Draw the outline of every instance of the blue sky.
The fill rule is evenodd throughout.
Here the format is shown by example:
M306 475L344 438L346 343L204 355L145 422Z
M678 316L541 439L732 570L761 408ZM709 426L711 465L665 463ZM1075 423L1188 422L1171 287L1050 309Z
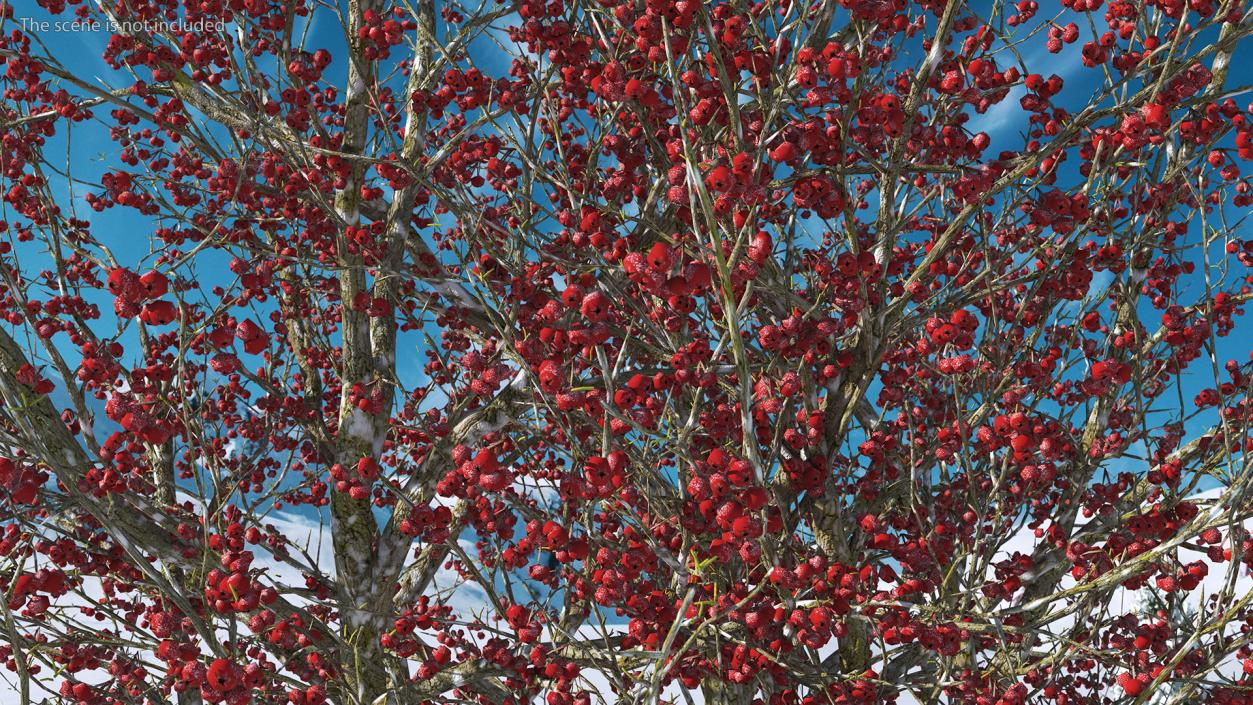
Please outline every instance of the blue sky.
M75 209L77 217L91 220L93 235L136 270L152 263L156 256L151 235L158 221L136 215L133 210L116 208L95 214L82 199L93 187L54 179L54 189L63 196L62 207ZM74 124L60 123L60 131L44 150L48 155L70 154L69 163L75 177L95 184L106 170L116 166L115 146L108 136L107 127L93 120ZM1085 103L1104 79L1098 72L1082 68L1079 59L1080 44L1087 39L1087 28L1082 39L1055 56L1043 49L1043 32L1020 48L1028 64L1045 74L1056 73L1067 82L1058 102L1075 110ZM130 85L129 76L109 68L100 58L108 35L104 32L65 32L41 37L80 78L111 87ZM986 131L992 139L989 156L1003 149L1021 149L1025 114L1018 102L1025 90L1015 87L1004 101L983 115L975 115L966 126L973 132ZM403 381L413 386L425 382L420 368L426 359L417 352L423 344L419 332L402 337L399 359ZM201 289L206 292L214 286L227 286L235 279L226 266L229 255L214 254L200 258L196 273ZM491 76L504 75L510 63L491 38L483 36L471 46L471 60ZM307 47L339 48L344 43L333 17L320 12L307 29ZM1235 334L1218 340L1218 360L1247 360L1253 338L1248 321L1242 321ZM1208 359L1195 360L1182 379L1182 395L1186 409L1195 393L1213 381ZM45 266L49 259L39 242L19 244L19 256L28 275ZM119 323L113 318L112 298L101 291L94 300L104 314L96 329L107 337ZM1180 300L1186 304L1196 300L1203 283L1199 250L1190 255L1199 272L1188 278L1190 288L1181 293ZM1227 85L1247 85L1253 78L1253 68L1239 63L1232 67ZM52 20L33 2L19 0L18 17ZM1216 415L1211 411L1196 417L1189 425L1192 432L1211 425ZM320 517L304 506L296 510L296 519L312 525ZM1153 328L1161 314L1145 305L1141 311L1142 320ZM99 408L97 427L102 440L113 427ZM1098 295L1111 277L1096 275L1091 294ZM1111 470L1137 469L1135 461L1124 459L1110 465ZM917 60L921 49L915 44L901 62ZM57 404L69 406L64 390L57 391ZM331 82L342 83L343 62L338 62L333 70L342 73ZM862 438L856 432L848 438L853 449ZM868 395L873 401L882 385L876 382ZM483 602L481 594L465 605L467 609ZM807 223L815 232L823 226L813 218ZM444 398L436 393L428 403L439 404ZM73 346L63 346L73 364ZM1199 222L1193 222L1192 239L1199 233ZM1077 179L1072 161L1068 178ZM493 39L508 43L504 36L497 32ZM1236 98L1243 104L1251 98L1247 95ZM107 114L107 108L97 108L97 114ZM1253 236L1245 225L1244 237ZM133 341L133 325L127 335ZM1029 536L1023 548L1031 546ZM873 209L863 217L873 217Z
M53 187L63 195L62 206L75 209L77 216L91 221L93 235L133 268L141 268L156 259L150 235L159 221L140 217L131 209L114 208L95 214L82 199L93 187L58 179ZM1079 42L1065 47L1061 54L1049 54L1042 45L1046 35L1041 31L1019 48L1029 66L1046 75L1054 72L1067 82L1057 103L1076 110L1086 103L1104 80L1100 72L1083 68L1079 60L1080 45L1090 37L1084 27ZM105 126L94 120L68 125L62 121L60 131L44 150L48 155L68 153L74 178L94 183L115 164L111 157L114 147ZM79 77L106 87L129 86L129 76L108 67L100 58L109 34L102 32L64 32L42 35L66 67L72 67ZM973 115L967 129L987 132L993 140L987 154L992 155L1003 149L1020 149L1026 114L1017 101L1026 91L1016 86L1005 100L982 115ZM507 73L510 58L494 42L510 43L501 32L478 38L470 48L471 60L493 78ZM297 34L305 31L307 48L327 47L341 59L343 39L334 18L324 10L317 12L308 27L299 27ZM225 266L230 257L223 253L200 258L196 273L203 292L215 286L228 286L235 278ZM402 380L411 385L424 382L420 367L426 360L415 352L424 343L416 332L402 339L400 360ZM1219 340L1218 353L1220 364L1225 358L1246 359L1250 340L1247 322L1234 335ZM1207 360L1195 361L1183 379L1183 395L1188 404L1195 392L1213 382ZM20 257L29 274L49 261L39 242L20 245ZM94 300L105 314L97 329L106 336L118 324L112 317L112 299L103 293ZM15 22L23 18L53 21L35 3L23 3ZM1228 85L1247 85L1253 71L1239 63L1231 68ZM911 42L900 60L903 67L921 57L921 35ZM1190 278L1192 289L1179 296L1184 304L1194 300L1202 281L1199 274ZM1153 326L1161 315L1146 306L1141 314L1147 325ZM329 76L332 83L342 83L343 62L338 60ZM1196 429L1212 421L1213 414L1201 415L1191 425ZM1099 275L1094 280L1093 295L1110 279ZM1024 35L1048 17L1044 12L1029 27L1018 30ZM1077 179L1072 159L1069 178ZM811 219L807 224L816 229L822 225ZM878 383L870 390L872 400L877 393ZM436 394L429 403L437 403L443 398ZM96 112L103 115L108 109L101 107Z

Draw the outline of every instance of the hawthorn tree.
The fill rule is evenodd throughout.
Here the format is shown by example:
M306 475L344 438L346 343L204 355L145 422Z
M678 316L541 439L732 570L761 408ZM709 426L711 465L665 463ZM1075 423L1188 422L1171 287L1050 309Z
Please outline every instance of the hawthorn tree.
M1253 198L1240 166L1253 156L1247 38L1253 26L1244 0L1019 2L562 0L469 4L423 0L26 0L1 6L0 223L0 564L2 689L19 702L343 705L446 703L976 704L1145 702L1253 704L1251 473L1249 331L1237 325L1250 295L1253 241L1242 219Z

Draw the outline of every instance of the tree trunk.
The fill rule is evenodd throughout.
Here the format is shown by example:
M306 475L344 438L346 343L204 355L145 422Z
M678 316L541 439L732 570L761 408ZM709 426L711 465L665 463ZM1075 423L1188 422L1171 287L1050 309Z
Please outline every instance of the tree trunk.
M388 689L386 656L378 643L388 616L380 611L379 587L374 580L378 533L370 496L358 500L347 493L333 492L330 500L336 577L341 599L340 632L346 651L340 661L344 670L336 694L340 705L372 703ZM339 254L343 352L340 376L342 391L333 461L353 468L363 458L376 456L381 450L390 411L390 394L385 408L372 415L356 407L352 394L354 384L370 385L379 381L370 333L370 317L350 305L358 294L368 291L363 257L349 252L347 233L340 231ZM349 34L352 52L345 91L344 153L359 154L365 150L369 125L368 93L373 77L372 62L364 58L362 42L356 37L365 12L375 8L373 0L353 0L349 6ZM334 205L345 230L360 224L360 190L364 177L364 166L355 161L343 187L336 195Z

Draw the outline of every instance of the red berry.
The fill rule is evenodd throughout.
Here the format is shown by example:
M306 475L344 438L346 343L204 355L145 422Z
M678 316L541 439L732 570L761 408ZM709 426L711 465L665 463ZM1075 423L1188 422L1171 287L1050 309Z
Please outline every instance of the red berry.
M357 469L358 474L365 480L372 480L378 478L380 471L380 465L372 458L367 457L361 459L358 464Z
M749 258L754 262L760 265L770 258L773 252L773 240L768 232L763 230L757 232L754 236L749 246L748 251Z
M1127 695L1134 697L1140 695L1146 687L1146 683L1128 673L1121 673L1117 678L1117 682Z
M133 271L123 268L116 268L110 271L107 280L107 285L110 292L115 296L123 296L126 292L137 284L139 280Z
M250 354L257 354L265 350L269 343L269 337L257 324L250 320L245 320L236 326L236 337L243 342L245 351Z
M174 321L177 316L177 310L172 302L164 300L159 300L148 303L144 306L140 313L140 318L144 323L154 326L159 326L166 325Z
M795 145L790 142L782 142L771 151L769 155L773 160L783 162L789 162L795 158L797 153Z
M236 664L226 659L218 658L211 663L206 672L206 682L216 691L228 691L234 689L239 683L239 676Z
M607 298L600 291L594 291L584 296L580 306L580 310L584 317L591 321L602 321L607 317L609 308Z
M149 298L157 298L164 295L168 290L168 280L162 273L155 271L151 271L140 277L139 282Z
M499 468L499 462L495 453L488 449L482 449L475 455L474 462L481 472L493 472Z
M713 192L720 193L730 190L734 183L733 177L731 171L725 166L720 165L711 170L706 177L705 182L707 187Z
M944 345L952 341L956 336L956 330L954 326L946 323L939 326L931 334L932 340L939 345Z
M671 264L671 253L669 248L664 242L656 242L650 249L647 256L648 263L651 268L658 271L669 271Z

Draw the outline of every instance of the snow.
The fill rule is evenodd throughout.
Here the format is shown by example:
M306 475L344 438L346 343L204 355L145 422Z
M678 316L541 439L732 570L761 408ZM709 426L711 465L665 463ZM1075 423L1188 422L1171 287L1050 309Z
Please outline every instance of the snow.
M363 410L354 406L349 413L348 425L346 431L347 435L353 438L365 441L372 441L374 434L374 426L373 421L369 415Z
M293 544L309 554L315 564L304 567L300 552L293 551L290 561L279 561L258 547L255 566L263 571L269 582L286 585L303 585L303 569L316 570L333 579L335 572L328 528L315 518L292 513L281 512L268 517L265 523L270 524ZM491 610L490 602L480 586L463 578L454 571L440 565L426 594L437 594L463 618L484 614ZM599 702L609 705L625 702L622 696L613 696L610 676L594 669L584 669L579 677L580 685L599 695ZM1197 609L1206 597L1221 593L1230 575L1219 567L1206 576L1199 589L1186 595L1189 609ZM999 549L997 561L1018 552L1029 555L1040 542L1029 529L1023 528L1010 537ZM588 622L574 630L573 637L583 640L596 640L622 633L626 627L621 624L597 624ZM1119 588L1114 593L1109 606L1122 612L1137 611L1142 594ZM19 692L14 674L0 670L0 705L17 705ZM682 703L687 696L694 703L704 702L699 690L684 693L678 684L673 684L662 692L663 698ZM1253 581L1235 566L1235 594L1242 595L1253 589ZM1050 632L1060 638L1074 621L1067 615L1051 625ZM61 608L87 603L81 596L67 596L56 602ZM371 617L365 611L355 611L349 615L350 624L362 625ZM1179 558L1185 563L1203 557L1199 553L1182 547ZM1220 496L1216 489L1192 496L1196 500L1212 500ZM461 539L460 549L470 555L475 555L473 540ZM87 593L95 599L102 595L97 582L87 585ZM82 675L87 682L103 680L106 674L102 671ZM834 651L836 644L832 642L816 653L823 659ZM31 692L36 703L46 695L35 682ZM545 495L551 487L526 487L527 492ZM906 692L897 699L903 705L918 702ZM1205 510L1213 520L1222 515L1218 505ZM1063 589L1075 584L1068 574L1059 587ZM1238 669L1239 663L1224 663L1223 672ZM1253 529L1252 520L1245 527Z

